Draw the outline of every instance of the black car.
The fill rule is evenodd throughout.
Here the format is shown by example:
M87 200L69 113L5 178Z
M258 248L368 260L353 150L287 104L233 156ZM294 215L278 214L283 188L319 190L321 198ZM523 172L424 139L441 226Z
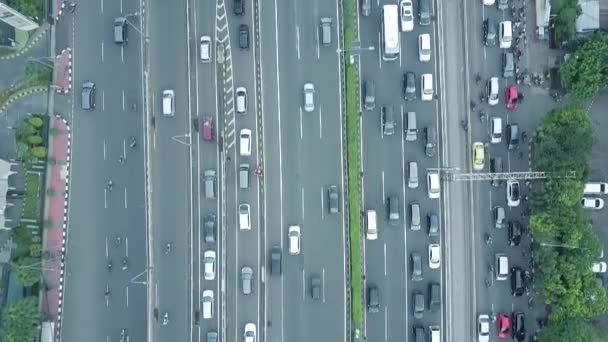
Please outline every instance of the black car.
M412 101L416 99L416 78L414 73L412 72L408 72L404 74L403 79L403 87L404 97L406 101Z
M509 221L508 224L508 234L510 246L517 246L519 245L521 241L522 231L522 226L520 222L516 221Z
M519 138L519 132L518 125L514 124L509 124L511 125L507 125L507 146L508 150L514 150L518 148Z
M432 312L439 312L441 304L441 296L440 287L439 283L430 283L428 289L428 294L429 310Z
M238 16L242 16L245 15L245 0L234 0L234 14Z
M282 261L281 248L278 246L273 246L271 249L271 274L274 275L280 275L281 273Z
M512 296L514 296L518 297L523 295L525 291L524 274L522 269L518 267L515 267L511 268L511 275L510 273L511 281L511 288Z
M526 334L525 327L525 314L522 312L517 312L512 314L512 321L513 327L511 331L513 339L519 342L524 342Z
M503 171L503 161L502 157L492 157L490 160L490 172L493 173L502 173ZM501 185L503 183L502 180L493 178L491 181L491 185L496 187Z
M368 288L367 289L368 293L367 300L367 308L369 313L375 313L379 312L380 304L380 295L378 287L374 284L368 284Z
M321 277L317 274L313 274L311 278L311 295L312 299L317 300L321 299Z
M215 214L214 213L210 213L205 216L204 221L204 236L205 242L210 243L215 243L216 239L216 226L217 218Z
M249 50L249 27L245 24L241 24L239 27L239 48L243 50Z
M425 155L429 157L432 157L436 155L437 147L437 137L435 129L435 127L431 126L429 126L424 128L425 134L425 138L426 142L425 147Z
M483 31L484 37L483 41L485 46L490 47L492 47L496 45L497 35L497 25L494 19L490 18L487 18L483 23Z

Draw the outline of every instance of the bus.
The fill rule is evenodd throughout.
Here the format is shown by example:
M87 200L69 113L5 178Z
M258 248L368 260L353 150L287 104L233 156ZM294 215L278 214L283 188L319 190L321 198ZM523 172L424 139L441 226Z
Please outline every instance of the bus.
M382 12L382 29L383 59L387 61L393 61L397 59L400 52L399 27L399 16L398 5L394 4L389 5L384 5Z

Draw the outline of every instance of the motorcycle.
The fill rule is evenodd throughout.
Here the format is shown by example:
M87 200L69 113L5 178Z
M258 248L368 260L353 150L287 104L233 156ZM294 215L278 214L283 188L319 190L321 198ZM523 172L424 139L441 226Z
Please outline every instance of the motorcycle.
M168 312L165 312L163 316L163 320L162 323L163 325L167 325L169 323L169 319Z
M122 155L120 156L119 157L118 162L120 165L124 165L125 161L125 159Z
M134 137L130 137L129 142L130 142L129 146L131 147L129 148L133 148L136 147L137 143L136 138Z
M489 245L493 243L492 239L490 235L486 233L485 236L485 242L488 246Z
M70 3L68 6L68 10L70 13L74 13L74 12L76 8L76 3Z
M120 337L120 341L123 342L127 341L126 340L127 335L126 333L126 329L123 328L121 331Z
M463 129L465 132L468 131L468 124L466 120L461 120L461 125Z
M116 247L119 247L121 243L121 237L119 236L117 236L115 242Z
M165 254L169 254L171 250L171 245L170 243L166 243L165 250Z
M111 294L110 289L108 283L106 286L106 290L104 294L105 299L106 303L106 306L109 306L109 302Z
M108 272L111 272L112 270L113 264L112 266L112 261L110 261L112 260L108 261L107 266Z
M479 116L480 122L483 123L485 122L486 118L486 116L484 112L482 111L480 111Z
M111 192L113 187L113 181L111 180L109 180L107 184L107 188L109 192Z
M123 257L122 262L122 270L127 270L128 268L128 261L126 257Z

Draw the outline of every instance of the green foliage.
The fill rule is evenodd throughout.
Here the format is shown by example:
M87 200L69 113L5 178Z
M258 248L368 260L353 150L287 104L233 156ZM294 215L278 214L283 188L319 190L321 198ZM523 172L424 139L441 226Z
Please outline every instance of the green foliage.
M34 128L39 129L42 127L44 122L43 121L39 116L32 116L27 119L28 124L29 124L34 127Z
M34 146L39 145L43 142L42 136L41 138L39 135L32 135L27 137L27 141L30 145Z
M31 230L26 227L22 225L20 225L13 229L12 234L13 239L16 244L16 249L14 249L11 255L13 261L20 258L29 256L30 254L29 246L32 242L33 234L32 236Z
M555 175L564 175L571 170L576 172L576 178L552 177L543 182L542 187L532 194L534 207L529 226L534 238L534 256L538 277L538 285L546 303L552 305L550 319L553 323L544 329L540 341L591 341L592 332L585 322L586 318L608 313L608 300L605 290L598 284L590 267L600 254L601 244L593 229L588 213L581 208L580 201L588 174L588 163L594 138L590 119L580 108L573 106L552 110L542 120L534 135L535 150L539 153L535 159L535 169L551 172ZM568 331L564 332L564 326L571 326Z
M31 125L27 124L26 122L22 122L16 129L15 133L17 141L26 141L27 137L32 136L30 135L35 135L37 132L36 128Z
M583 320L579 319L558 320L552 319L548 322L547 328L543 329L540 335L540 341L546 342L555 341L584 342L594 342L592 332L589 326Z
M584 100L595 96L608 85L608 69L606 63L608 60L608 35L601 33L593 36L579 47L575 53L564 63L560 69L560 75L564 85L577 99Z
M558 41L562 42L571 38L576 31L576 20L582 12L577 0L551 0L552 13L556 15L554 19L556 37Z
M29 287L39 282L41 277L41 257L36 257L29 256L27 257L21 258L14 261L11 265L14 273L18 282L24 286Z
M34 340L38 333L38 328L41 322L41 316L38 307L38 297L30 296L19 299L8 305L2 314L2 322L3 322L1 334L2 340L4 342L25 342L34 341Z
M30 155L30 151L31 149L29 145L25 143L21 142L17 142L16 145L17 158L22 161L27 159Z
M6 0L7 4L21 13L27 17L31 18L38 22L39 22L43 15L43 2L39 0Z
M31 149L31 155L37 158L45 158L47 154L47 150L45 147L41 146L38 146Z

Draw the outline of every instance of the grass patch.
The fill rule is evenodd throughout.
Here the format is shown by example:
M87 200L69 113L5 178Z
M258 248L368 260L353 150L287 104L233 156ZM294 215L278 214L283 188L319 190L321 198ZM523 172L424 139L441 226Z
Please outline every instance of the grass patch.
M48 86L51 81L51 70L47 68L42 68L28 67L26 69L26 73L25 77L21 80L14 86L0 93L0 107L4 105L8 100L12 96L21 92L27 89L40 86Z
M40 214L40 175L33 173L26 173L25 194L24 199L23 218L37 220L39 220Z
M349 211L349 225L351 273L352 301L352 306L353 322L356 328L360 328L363 320L362 303L362 284L361 245L361 214L360 173L359 132L359 125L358 127L359 115L357 109L357 89L358 85L356 72L357 70L353 65L347 65L346 70L346 79L347 147L348 169Z
M363 316L362 267L361 263L362 259L361 242L362 235L361 214L361 188L360 183L359 120L357 91L358 81L357 68L350 64L350 58L346 54L345 59L346 117L347 151L348 168L349 218L350 262L351 296L353 334L357 329L362 333ZM356 37L354 14L355 7L353 0L343 0L344 49L348 51L352 42Z

